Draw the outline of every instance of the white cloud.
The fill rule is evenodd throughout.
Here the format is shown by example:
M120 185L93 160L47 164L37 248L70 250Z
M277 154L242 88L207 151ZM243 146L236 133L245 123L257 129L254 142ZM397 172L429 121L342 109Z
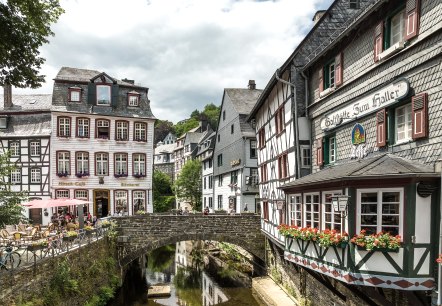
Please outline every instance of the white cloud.
M61 0L65 12L53 29L55 35L48 44L42 47L42 54L47 60L41 72L47 76L45 85L36 92L52 93L52 80L62 66L93 69L104 71L117 78L135 79L138 84L148 87L152 110L157 118L170 120L175 122L186 117L195 109L201 109L207 103L220 104L224 88L235 87L246 88L249 79L255 79L259 88L264 88L273 73L287 58L312 25L312 18L317 9L326 9L332 0L297 1L293 0L267 1L201 0L132 0L128 1L106 0ZM16 93L36 91L15 89Z

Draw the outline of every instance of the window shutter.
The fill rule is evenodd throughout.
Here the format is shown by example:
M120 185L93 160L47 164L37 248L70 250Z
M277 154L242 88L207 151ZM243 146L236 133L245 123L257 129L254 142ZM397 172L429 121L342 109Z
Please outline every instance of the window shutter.
M386 112L384 108L376 113L376 121L377 135L377 139L376 143L377 147L382 147L386 145Z
M375 30L374 47L374 60L375 62L379 61L379 54L382 53L383 49L383 21L382 21L376 26Z
M96 104L96 87L95 83L92 83L92 82L88 84L88 103L94 105Z
M412 138L417 139L424 138L428 136L428 113L427 108L428 102L428 97L427 93L422 93L412 97Z
M343 65L342 56L342 52L335 57L335 86L338 86L342 84L343 82Z
M317 166L319 166L323 165L323 145L322 138L320 138L316 140L316 161Z
M323 68L322 66L319 70L318 80L319 84L319 93L320 93L324 90L323 75Z
M408 40L416 36L417 36L419 28L419 8L420 0L407 0L406 5L406 27L405 40Z
M114 84L112 85L111 94L111 104L113 108L116 108L118 104L119 92L119 86L118 84Z

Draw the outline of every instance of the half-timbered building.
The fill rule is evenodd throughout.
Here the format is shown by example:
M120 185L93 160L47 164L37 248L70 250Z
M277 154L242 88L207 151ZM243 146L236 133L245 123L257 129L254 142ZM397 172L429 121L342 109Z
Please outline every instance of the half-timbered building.
M131 215L140 210L152 212L152 181L154 116L151 111L148 96L148 88L133 84L133 80L118 80L105 73L92 70L63 67L55 77L52 100L52 118L51 153L52 193L54 198L77 198L91 201L87 208L93 216L102 217L115 214Z
M10 161L15 164L16 168L8 179L11 184L12 191L26 191L30 200L35 199L45 199L50 198L51 194L50 187L50 146L51 124L51 116L50 112L52 95L12 95L10 86L5 86L5 93L0 99L5 102L0 109L0 143L2 152L10 151ZM41 209L25 209L25 215L35 224L43 224L49 222L50 218L49 212Z
M216 134L214 154L214 195L217 210L223 210L238 213L246 209L251 212L259 211L259 201L257 201L258 187L257 150L257 145L256 136L252 124L246 121L247 117L261 94L262 90L256 88L255 80L250 80L248 88L244 89L234 88L226 88L223 95L220 113L218 129Z
M442 3L436 0L352 1L335 0L288 60L290 64L281 67L280 76L289 72L295 90L295 103L305 103L305 114L310 121L312 152L312 174L285 183L280 188L286 195L285 223L302 228L333 229L350 237L362 233L376 240L375 234L381 232L401 239L399 248L379 247L379 240L372 247L362 247L352 243L324 247L314 240L279 237L274 245L283 248L286 261L305 268L313 275L320 274L319 280L344 303L352 295L363 299L365 303L412 305L428 304L440 267L436 263L439 241L440 207L440 168L439 161L442 150L440 113L442 64ZM331 203L339 198L347 198L348 202L338 212ZM305 86L301 96L301 84L297 80L302 80ZM258 117L257 132L262 127ZM328 279L338 279L333 284Z

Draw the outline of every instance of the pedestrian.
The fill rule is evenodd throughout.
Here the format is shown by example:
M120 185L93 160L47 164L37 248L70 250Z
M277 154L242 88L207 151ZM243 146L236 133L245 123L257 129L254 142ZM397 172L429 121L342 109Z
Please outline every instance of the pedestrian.
M245 202L244 212L247 212L248 210L247 202L246 204Z
M204 215L208 215L209 214L209 210L208 206L206 206L203 213Z
M179 214L177 215L183 215L183 211L181 206L180 206L177 213Z

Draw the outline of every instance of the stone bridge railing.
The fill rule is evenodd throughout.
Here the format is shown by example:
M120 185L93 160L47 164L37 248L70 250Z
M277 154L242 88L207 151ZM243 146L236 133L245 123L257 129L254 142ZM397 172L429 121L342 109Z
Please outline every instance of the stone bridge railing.
M258 258L264 260L265 249L264 245L265 239L260 228L260 216L252 213L237 215L220 215L216 214L204 215L199 214L183 215L170 215L152 214L137 216L120 217L112 218L117 224L119 256L120 264L125 265L148 252L163 246L176 243L181 241L196 240L210 240L231 243L240 246Z

